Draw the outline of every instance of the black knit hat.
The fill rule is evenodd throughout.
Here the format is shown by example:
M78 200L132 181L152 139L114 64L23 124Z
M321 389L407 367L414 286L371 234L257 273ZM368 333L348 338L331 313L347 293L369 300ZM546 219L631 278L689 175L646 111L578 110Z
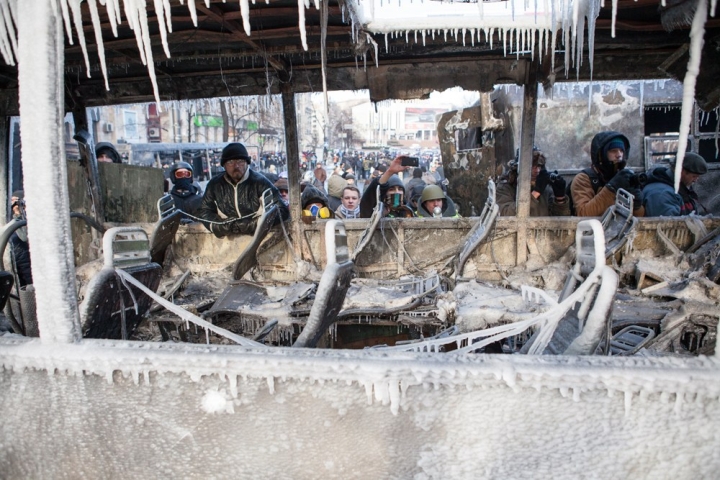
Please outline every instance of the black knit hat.
M246 148L243 144L239 143L230 143L223 149L221 159L221 166L229 160L242 159L249 163L251 159Z
M685 154L683 161L683 168L689 172L702 175L708 172L707 165L703 157L695 153L690 152Z

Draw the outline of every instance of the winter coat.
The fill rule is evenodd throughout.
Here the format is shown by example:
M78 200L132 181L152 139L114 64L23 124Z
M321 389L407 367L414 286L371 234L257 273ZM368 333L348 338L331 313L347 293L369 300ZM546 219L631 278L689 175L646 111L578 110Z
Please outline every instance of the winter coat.
M565 197L565 201L561 202L556 201L552 188L548 186L543 194L536 198L530 194L530 217L555 216L570 216L570 209L567 197ZM516 216L516 204L517 186L504 182L498 184L496 191L496 202L499 207L499 215L504 216Z
M276 224L282 219L289 219L289 210L282 201L278 189L272 185L265 176L249 168L245 176L237 185L233 185L225 173L212 178L207 185L198 214L204 220L203 225L219 238L231 234L238 234L253 235L256 227L256 218L249 217L235 222L224 223L229 218L239 218L253 215L260 209L263 192L269 188L280 214L276 220Z
M442 217L447 218L456 217L460 217L460 216L454 203L451 198L446 196L443 202ZM427 211L423 205L418 201L418 205L416 213L417 217L433 217L432 213Z
M671 169L666 167L658 167L648 172L646 185L643 189L643 204L646 216L672 216L687 215L697 210L697 196L695 192L681 184L679 193L676 193L674 187L674 175Z
M597 174L592 178L584 171L577 174L570 184L570 192L574 206L575 215L579 216L592 217L602 216L607 209L615 204L616 197L614 192L605 186L605 184ZM638 199L634 204L633 216L640 217L645 216L645 209L642 204L642 200Z
M200 188L192 184L189 190L181 190L176 187L173 187L170 192L173 198L176 208L185 213L195 216L201 205L203 197ZM183 219L194 221L194 219L183 214Z
M570 183L570 190L575 216L594 217L603 215L606 210L615 204L616 197L614 192L605 186L606 182L598 172L594 164L589 171L593 173L592 177L585 171L578 173ZM601 132L594 137L591 143L591 158L599 162L605 146L615 138L620 137L626 145L626 152L629 151L629 142L626 137L616 132ZM634 216L644 216L644 210L641 204L638 200L635 204Z

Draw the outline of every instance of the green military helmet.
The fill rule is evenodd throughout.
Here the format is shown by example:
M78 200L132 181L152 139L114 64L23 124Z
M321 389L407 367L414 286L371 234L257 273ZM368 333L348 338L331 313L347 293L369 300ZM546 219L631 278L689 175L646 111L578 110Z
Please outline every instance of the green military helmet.
M447 199L443 191L440 186L434 185L428 185L423 189L420 201L421 205L422 204L427 201L431 200L442 199Z

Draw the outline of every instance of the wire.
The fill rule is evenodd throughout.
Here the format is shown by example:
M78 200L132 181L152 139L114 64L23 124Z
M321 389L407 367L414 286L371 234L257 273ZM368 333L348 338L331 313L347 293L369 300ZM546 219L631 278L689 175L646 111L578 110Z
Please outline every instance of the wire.
M257 212L239 217L234 217L224 221L216 221L210 220L195 216L184 211L180 209L176 209L176 211L181 212L189 218L205 223L217 225L223 225L228 224L239 221L249 218L257 218L261 215Z
M492 258L496 268L504 280L510 285L510 281L509 279L501 268L495 256L494 249L494 242L496 234L497 222L493 222L493 227L492 236L490 241L491 253Z

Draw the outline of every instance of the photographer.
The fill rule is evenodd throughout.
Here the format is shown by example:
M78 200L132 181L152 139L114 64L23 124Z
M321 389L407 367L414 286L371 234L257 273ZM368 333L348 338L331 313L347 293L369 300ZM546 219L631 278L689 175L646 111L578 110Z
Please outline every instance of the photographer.
M629 192L634 198L634 216L644 216L644 211L640 194L640 186L637 176L630 170L625 168L630 145L626 136L614 131L596 133L591 144L591 167L583 170L572 180L570 187L572 207L574 215L587 217L600 216L610 207L614 205L617 190L621 188Z
M546 168L546 158L542 152L534 147L533 152L531 183L530 216L534 217L545 216L570 216L569 203L565 192L566 182L557 172L549 173ZM518 163L517 159L508 163L508 170L501 178L496 191L496 196L500 215L507 216L516 216L517 181L518 173L517 174Z
M31 262L29 246L27 235L27 227L23 226L15 231L12 235L9 240L12 258L18 277L19 286L22 287L33 283L31 268ZM12 193L11 201L13 221L18 221L25 220L25 214L24 191L19 190Z

